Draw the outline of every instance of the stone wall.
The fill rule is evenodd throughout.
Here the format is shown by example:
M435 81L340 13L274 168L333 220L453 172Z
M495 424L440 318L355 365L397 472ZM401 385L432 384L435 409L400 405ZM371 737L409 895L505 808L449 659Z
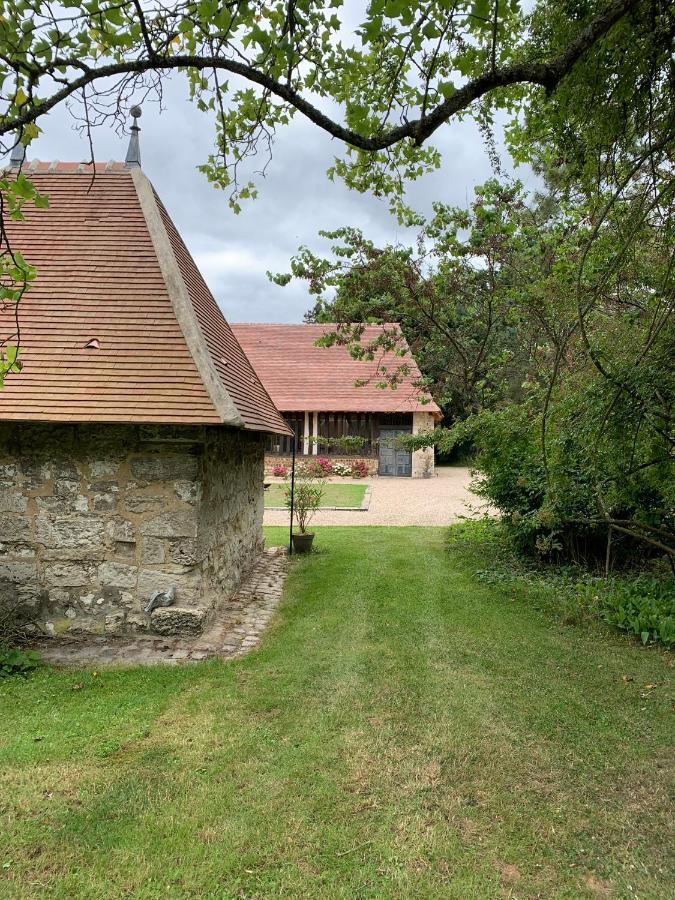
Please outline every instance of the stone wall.
M426 478L434 476L434 451L432 447L422 449L412 452L412 478ZM417 434L421 432L434 430L435 424L434 418L431 413L423 412L413 412L413 425L412 430L413 434Z
M204 460L204 474L199 526L199 545L203 566L205 592L213 596L231 595L263 547L262 527L264 506L263 481L264 438L246 437L241 432L239 441L232 441L231 433L214 430L206 444ZM222 534L226 529L228 537L225 541Z
M217 600L229 596L262 547L262 515L263 437L225 428L154 426L2 424L0 429L0 584L31 610L46 632L82 631L106 633L149 629L163 633L181 630L198 630ZM142 611L152 592L173 587L177 590L174 608L156 610L151 618Z
M378 472L378 459L373 457L341 456L325 455L333 463L338 462L347 465L351 465L358 459L364 461L368 469L369 476L376 476ZM284 465L290 471L292 464L292 457L289 455L265 454L265 476L272 476L274 467L278 465ZM300 467L306 462L315 461L324 454L312 455L306 455L298 454L296 460L296 466Z

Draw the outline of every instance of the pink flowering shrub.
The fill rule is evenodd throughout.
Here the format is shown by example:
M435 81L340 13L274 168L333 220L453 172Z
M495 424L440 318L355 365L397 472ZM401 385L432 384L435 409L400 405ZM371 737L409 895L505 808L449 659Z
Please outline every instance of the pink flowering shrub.
M367 477L369 473L367 463L363 460L355 460L351 465L351 473L353 477L358 478L363 478Z
M317 461L318 466L320 467L324 475L328 476L332 474L333 467L331 462L327 458L319 457Z
M288 471L286 466L282 464L277 464L272 468L272 473L275 477L286 478Z
M319 459L312 459L310 460L306 460L303 464L299 466L298 471L299 475L304 478L324 478L327 474L324 469L319 463Z

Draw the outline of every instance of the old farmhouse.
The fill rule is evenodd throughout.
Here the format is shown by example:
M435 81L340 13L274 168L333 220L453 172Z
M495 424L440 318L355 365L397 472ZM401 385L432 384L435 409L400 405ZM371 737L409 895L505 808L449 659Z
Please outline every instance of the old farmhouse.
M230 594L262 548L263 450L270 434L288 437L290 432L234 336L167 213L139 165L87 165L26 163L24 170L49 200L48 210L26 208L25 221L11 223L9 239L39 274L20 304L22 372L10 374L0 394L0 588L14 593L46 631L114 632L145 629L164 634L199 631L216 603ZM14 309L4 309L3 334L12 333ZM143 611L156 593L172 605Z
M396 438L401 434L431 430L441 415L440 409L419 386L420 372L407 346L403 344L401 357L391 352L379 355L375 361L354 359L343 346L318 347L315 342L334 326L326 325L232 324L234 332L272 399L296 435L298 453L302 456L329 455L336 460L344 451L333 439L348 436L363 437L363 447L353 452L366 460L372 475L428 477L433 474L434 458L432 449L409 451L397 448ZM267 470L280 461L288 463L293 437L279 434L269 438L267 445ZM379 367L393 372L403 364L407 367L407 373L395 390L378 386L383 378L376 373ZM392 326L367 326L362 338L364 344L374 340L384 327L391 331Z

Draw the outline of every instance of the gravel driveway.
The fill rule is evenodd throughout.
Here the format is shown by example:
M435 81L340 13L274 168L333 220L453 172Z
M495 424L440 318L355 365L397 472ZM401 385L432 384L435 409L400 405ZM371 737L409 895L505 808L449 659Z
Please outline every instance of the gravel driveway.
M474 517L482 514L486 507L484 502L469 491L470 469L462 467L437 467L435 477L427 479L395 478L391 477L373 478L364 480L371 486L371 499L368 511L332 510L319 511L311 522L315 525L387 525L398 526L419 525L434 526L450 524L461 517ZM288 525L289 513L285 510L265 510L264 521L265 525ZM344 479L330 479L338 482Z

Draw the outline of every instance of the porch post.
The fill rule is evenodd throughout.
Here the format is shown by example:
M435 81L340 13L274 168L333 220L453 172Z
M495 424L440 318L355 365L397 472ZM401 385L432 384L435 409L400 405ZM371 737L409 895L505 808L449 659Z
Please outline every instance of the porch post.
M313 434L315 438L318 438L318 412L313 412ZM312 448L312 454L317 456L318 452L318 443L319 442L315 441Z
M305 410L304 415L303 447L302 451L304 455L309 455L309 413Z

